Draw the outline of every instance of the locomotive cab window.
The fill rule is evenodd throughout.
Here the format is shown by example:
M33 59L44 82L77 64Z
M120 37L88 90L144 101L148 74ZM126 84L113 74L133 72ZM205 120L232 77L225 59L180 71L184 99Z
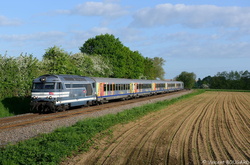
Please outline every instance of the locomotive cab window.
M57 89L63 89L62 84L61 83L57 83L56 88Z
M55 89L55 83L51 83L47 82L45 83L34 83L33 85L33 89Z

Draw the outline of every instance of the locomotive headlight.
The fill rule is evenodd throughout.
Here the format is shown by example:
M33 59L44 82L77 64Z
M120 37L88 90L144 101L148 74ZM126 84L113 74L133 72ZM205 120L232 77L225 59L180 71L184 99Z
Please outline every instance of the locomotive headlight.
M49 96L49 99L52 99L52 96Z
M38 96L33 96L33 99L38 99Z

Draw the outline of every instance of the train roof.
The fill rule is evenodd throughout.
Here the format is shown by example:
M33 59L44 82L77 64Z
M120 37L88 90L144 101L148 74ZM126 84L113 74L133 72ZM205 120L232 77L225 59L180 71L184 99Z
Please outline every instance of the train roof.
M88 83L98 82L109 83L123 84L138 83L145 83L143 84L150 83L183 83L180 81L175 81L157 80L151 80L137 79L133 79L115 78L110 78L92 77L88 77L76 75L61 75L63 74L58 75L54 75L46 74L48 75L43 75L35 79L33 82L50 81L48 82L55 81L53 82L60 81L75 82L84 81Z
M89 77L80 76L76 75L56 75L46 74L48 75L44 75L40 76L33 81L36 82L41 82L42 78L43 79L46 81L56 81L54 82L59 81L68 81L72 82L79 81L86 81L91 83L94 82L93 79L92 79Z
M106 78L94 77L90 77L97 82L112 83L122 84L133 83L131 82L138 83L180 83L180 81L173 81L157 80L152 80L136 79L131 79L115 78Z
M122 83L127 84L131 83L131 79L116 78L108 78L94 77L90 77L97 82L113 83L120 84L124 84Z

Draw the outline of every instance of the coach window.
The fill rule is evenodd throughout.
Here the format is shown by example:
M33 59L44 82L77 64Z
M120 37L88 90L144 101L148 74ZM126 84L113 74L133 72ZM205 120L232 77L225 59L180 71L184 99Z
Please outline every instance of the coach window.
M110 84L107 84L107 91L110 91Z
M104 90L105 92L107 88L107 84L104 84Z

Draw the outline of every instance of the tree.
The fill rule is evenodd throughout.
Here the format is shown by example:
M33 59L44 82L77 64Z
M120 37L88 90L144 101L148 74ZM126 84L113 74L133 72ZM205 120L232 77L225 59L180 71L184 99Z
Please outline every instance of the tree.
M250 71L249 73L247 69L246 71L242 72L241 80L243 83L243 89L245 89L250 90Z
M109 63L112 67L113 73L110 77L121 78L138 78L143 75L144 69L144 57L137 51L132 51L127 47L122 44L120 40L113 35L108 34L102 35L104 34L94 37L96 38L91 38L89 39L84 43L82 47L80 47L81 52L87 54L91 56L94 55L99 55L103 57L103 59L108 59Z
M140 77L143 79L156 79L156 70L153 64L153 60L150 58L146 57L144 60L144 69L143 76Z
M108 77L113 74L112 69L112 65L110 65L108 59L106 59L99 55L95 55L89 56L83 53L77 53L70 56L70 57L74 65L77 69L75 72L75 74L80 75L98 77Z
M191 73L183 71L181 74L176 77L177 82L178 81L180 81L184 82L184 87L190 89L193 87L194 87L196 76L192 71Z
M228 82L225 77L221 76L214 76L211 81L210 88L215 89L228 89Z
M17 78L18 76L18 95L21 96L28 96L30 95L30 91L32 84L33 79L34 79L40 75L43 74L42 70L40 66L40 63L37 58L33 57L32 55L22 54L20 56L16 58L18 71Z
M248 71L247 70L245 71L235 71L225 72L227 71L219 72L215 75L217 76L211 77L209 84L210 84L210 88L219 89L250 89L250 75ZM203 80L204 82L204 79Z
M53 47L49 48L48 48L45 53L43 57L43 62L45 65L46 70L51 74L74 74L75 69L74 66L70 60L69 54L62 49L56 46Z
M31 55L23 54L22 54L18 57L7 57L7 55L3 56L0 55L0 88L1 92L0 93L0 99L3 98L10 97L25 96L29 96L30 94L30 90L32 82L33 79L38 76L41 72L40 64L38 60Z
M165 62L165 60L163 58L159 57L155 57L151 60L153 61L153 65L155 69L155 74L156 78L159 78L160 80L164 80L165 70L164 72L163 66Z
M195 84L195 88L202 88L203 86L202 81L199 77L197 81Z
M125 74L123 78L137 79L141 76L143 75L144 69L144 58L138 51L134 51L128 50L130 49L126 47L124 50L126 50L126 53L123 54L126 56L125 63Z
M91 38L86 41L80 49L82 53L85 53L89 55L100 55L105 58L109 60L110 63L113 67L113 75L110 77L114 77L121 78L125 77L126 69L126 62L125 64L126 59L126 55L124 52L124 48L123 44L119 41L119 39L114 37L114 35L106 34L104 35L99 35L94 38Z
M157 79L157 78L162 80L164 79L165 71L164 72L163 66L165 62L166 61L162 58L158 57L150 58L146 57L144 60L144 75L146 79Z

